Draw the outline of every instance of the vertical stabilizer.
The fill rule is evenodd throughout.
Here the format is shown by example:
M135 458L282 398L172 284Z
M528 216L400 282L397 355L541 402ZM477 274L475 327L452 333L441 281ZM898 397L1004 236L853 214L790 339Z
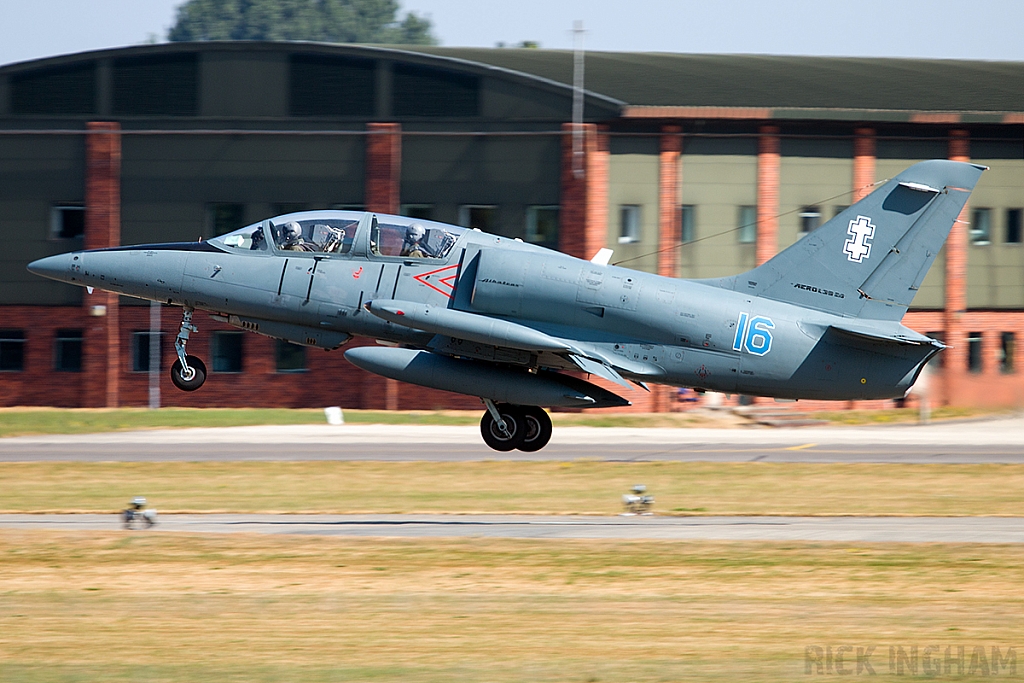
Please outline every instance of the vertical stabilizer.
M884 320L901 320L985 168L974 164L942 160L933 160L915 164L863 199L754 270L728 278L703 281L707 284L847 316Z

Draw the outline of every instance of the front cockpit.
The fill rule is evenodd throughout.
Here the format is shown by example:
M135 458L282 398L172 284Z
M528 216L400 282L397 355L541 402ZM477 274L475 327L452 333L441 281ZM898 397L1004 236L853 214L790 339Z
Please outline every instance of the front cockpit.
M372 258L433 259L446 259L467 229L415 218L359 212L339 211L310 211L279 216L250 225L210 240L211 244L229 253L249 252L253 253L299 255L359 256Z

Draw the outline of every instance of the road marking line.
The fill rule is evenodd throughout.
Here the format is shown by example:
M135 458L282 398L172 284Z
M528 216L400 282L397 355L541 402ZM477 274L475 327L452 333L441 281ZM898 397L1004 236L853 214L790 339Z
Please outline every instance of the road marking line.
M785 448L784 450L792 451L801 450L814 447L818 444L814 443L808 443L802 445L794 446Z

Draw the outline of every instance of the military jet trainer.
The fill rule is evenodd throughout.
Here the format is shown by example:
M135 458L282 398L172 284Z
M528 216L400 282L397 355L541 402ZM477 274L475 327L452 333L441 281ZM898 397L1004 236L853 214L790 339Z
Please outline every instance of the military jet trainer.
M552 423L542 407L598 408L630 405L620 394L653 383L787 399L859 400L903 397L942 343L905 327L900 322L985 167L935 159L917 163L756 269L733 277L699 280L674 279L608 265L608 249L587 261L511 239L439 223L367 212L311 211L275 217L205 242L146 245L74 252L34 261L29 271L55 280L183 307L171 376L178 389L195 391L208 375L203 361L185 351L197 309L244 330L310 346L336 350L357 335L381 344L349 349L344 357L363 370L418 385L480 397L486 407L481 422L482 439L494 450L539 451L551 439ZM616 394L570 373L601 377L624 388Z

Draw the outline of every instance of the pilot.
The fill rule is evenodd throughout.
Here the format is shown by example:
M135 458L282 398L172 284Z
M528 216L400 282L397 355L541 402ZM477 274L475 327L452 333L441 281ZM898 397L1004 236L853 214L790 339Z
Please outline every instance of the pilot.
M414 223L408 226L400 255L403 257L416 257L421 258L434 256L428 249L425 238L426 232L423 226L417 223Z
M304 241L302 237L302 230L300 226L297 222L291 221L286 223L282 227L282 249L293 251L301 251L310 252L315 250L314 246Z

